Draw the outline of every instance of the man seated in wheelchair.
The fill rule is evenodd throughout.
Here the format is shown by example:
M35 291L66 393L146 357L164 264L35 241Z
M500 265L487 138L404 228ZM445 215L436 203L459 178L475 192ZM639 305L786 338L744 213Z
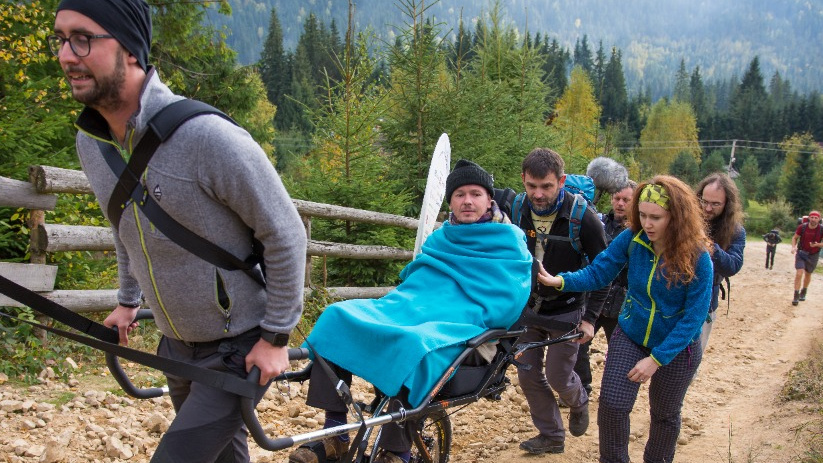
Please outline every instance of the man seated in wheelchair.
M447 222L428 237L419 255L403 269L400 275L402 283L382 298L343 301L330 305L318 319L308 339L308 346L329 363L337 376L350 385L352 373L371 383L384 394L404 400L413 408L419 405L451 364L464 350L468 340L490 329L508 329L518 320L529 296L532 280L532 257L528 251L523 232L504 215L492 198L494 193L492 176L475 163L460 159L446 180L446 197L451 211ZM316 364L311 373L307 404L325 410L325 428L334 427L347 423L346 406L338 397L328 374ZM408 461L412 444L406 426L390 423L383 426L378 454L372 456L371 462L401 463ZM324 463L321 458L335 459L345 455L349 446L349 435L331 437L297 449L288 457L291 463ZM482 346L478 353L489 363L495 354L495 346Z

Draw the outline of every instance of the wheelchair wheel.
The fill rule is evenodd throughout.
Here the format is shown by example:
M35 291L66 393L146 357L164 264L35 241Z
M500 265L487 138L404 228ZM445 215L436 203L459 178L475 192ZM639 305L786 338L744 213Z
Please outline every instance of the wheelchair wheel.
M449 417L445 410L439 410L428 415L419 423L415 433L420 436L423 444L433 463L448 463L452 438L452 429ZM411 454L410 463L422 463L426 461L419 448L414 444L411 450Z

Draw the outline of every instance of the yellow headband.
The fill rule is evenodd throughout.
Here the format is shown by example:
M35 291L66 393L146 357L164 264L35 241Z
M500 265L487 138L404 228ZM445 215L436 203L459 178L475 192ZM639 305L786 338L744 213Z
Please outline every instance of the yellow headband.
M651 184L647 184L641 192L639 198L639 202L650 202L658 205L664 209L668 210L668 205L669 197L665 190L661 185Z

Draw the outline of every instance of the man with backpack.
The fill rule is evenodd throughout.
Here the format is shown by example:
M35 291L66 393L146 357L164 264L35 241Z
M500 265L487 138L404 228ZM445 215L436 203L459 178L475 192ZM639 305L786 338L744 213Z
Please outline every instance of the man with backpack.
M150 6L143 0L62 0L57 7L53 34L47 38L49 47L58 59L74 98L85 106L77 121L76 148L84 171L105 215L111 222L117 257L119 282L118 303L103 324L118 329L121 344L126 344L140 305L145 298L163 335L157 348L159 356L242 378L255 366L261 370L257 401L262 398L269 380L288 368L288 336L301 317L303 302L303 278L306 256L306 235L299 214L265 152L246 131L218 115L201 115L181 124L175 134L148 150L143 142L156 136L155 116L182 99L161 82L156 69L148 63L152 32ZM167 373L169 393L176 415L153 455L152 462L248 462L250 458L237 394ZM157 209L178 223L167 230L187 230L243 262L252 251L255 238L262 246L259 256L265 266L267 279L259 272L236 271L216 265L183 246L171 234L160 231ZM131 162L146 152L154 154L140 170ZM111 162L129 160L118 174ZM125 202L112 200L125 189ZM153 203L152 212L143 207Z
M586 293L562 293L555 288L535 284L521 322L529 328L521 338L521 342L539 342L576 330L584 334L576 343L562 343L530 350L518 360L529 368L518 368L520 384L529 404L532 421L540 434L521 443L520 448L532 454L559 453L564 452L565 430L558 403L557 397L570 407L569 430L573 436L583 436L589 425L588 396L579 377L574 371L579 345L591 339L605 292L592 293L592 299L586 304ZM522 164L521 176L526 192L517 196L511 209L512 221L525 231L528 249L549 273L555 274L562 271L574 271L583 267L607 246L602 224L595 213L580 196L564 188L567 178L564 172L564 161L558 153L546 148L537 148L527 155Z
M766 243L766 257L765 268L772 269L776 252L777 244L783 242L778 229L772 229L767 233L763 235L763 238Z
M809 213L808 218L808 222L798 226L795 233L792 238L792 247L791 252L795 255L795 266L796 272L794 284L794 294L792 305L796 306L801 301L805 301L808 286L809 286L812 274L816 268L819 258L820 248L823 247L823 229L820 225L821 216L819 211L814 210Z
M716 315L721 291L725 300L728 296L727 291L729 287L728 279L739 272L743 264L743 255L746 239L746 234L743 224L743 214L739 191L733 180L725 173L714 173L703 179L695 189L708 226L708 236L713 242L712 260L714 271L712 298L708 318L704 324L700 337L702 350L705 352ZM728 282L725 288L721 287L724 281Z

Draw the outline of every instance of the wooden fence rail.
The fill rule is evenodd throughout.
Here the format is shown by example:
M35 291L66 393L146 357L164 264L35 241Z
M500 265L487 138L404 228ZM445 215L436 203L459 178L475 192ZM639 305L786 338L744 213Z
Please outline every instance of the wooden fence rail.
M30 226L30 249L32 258L29 266L44 265L46 253L72 251L114 251L114 240L109 227L84 226L45 223L43 210L55 210L58 194L93 194L86 176L82 171L46 166L31 166L29 170L30 181L26 182L0 177L0 207L26 208L31 210ZM316 256L358 259L378 259L411 260L413 251L385 246L347 244L311 240L311 218L355 221L411 229L417 229L418 219L383 213L293 199L294 204L302 218L308 235L306 281L310 282L311 257ZM40 272L22 272L15 264L0 264L0 274L34 290L76 312L93 312L110 310L116 303L116 290L52 290L54 282L23 281L22 273L52 275L56 273L52 270ZM326 288L331 295L345 299L369 297L381 297L394 287L331 287ZM0 305L19 306L16 302L0 295Z

